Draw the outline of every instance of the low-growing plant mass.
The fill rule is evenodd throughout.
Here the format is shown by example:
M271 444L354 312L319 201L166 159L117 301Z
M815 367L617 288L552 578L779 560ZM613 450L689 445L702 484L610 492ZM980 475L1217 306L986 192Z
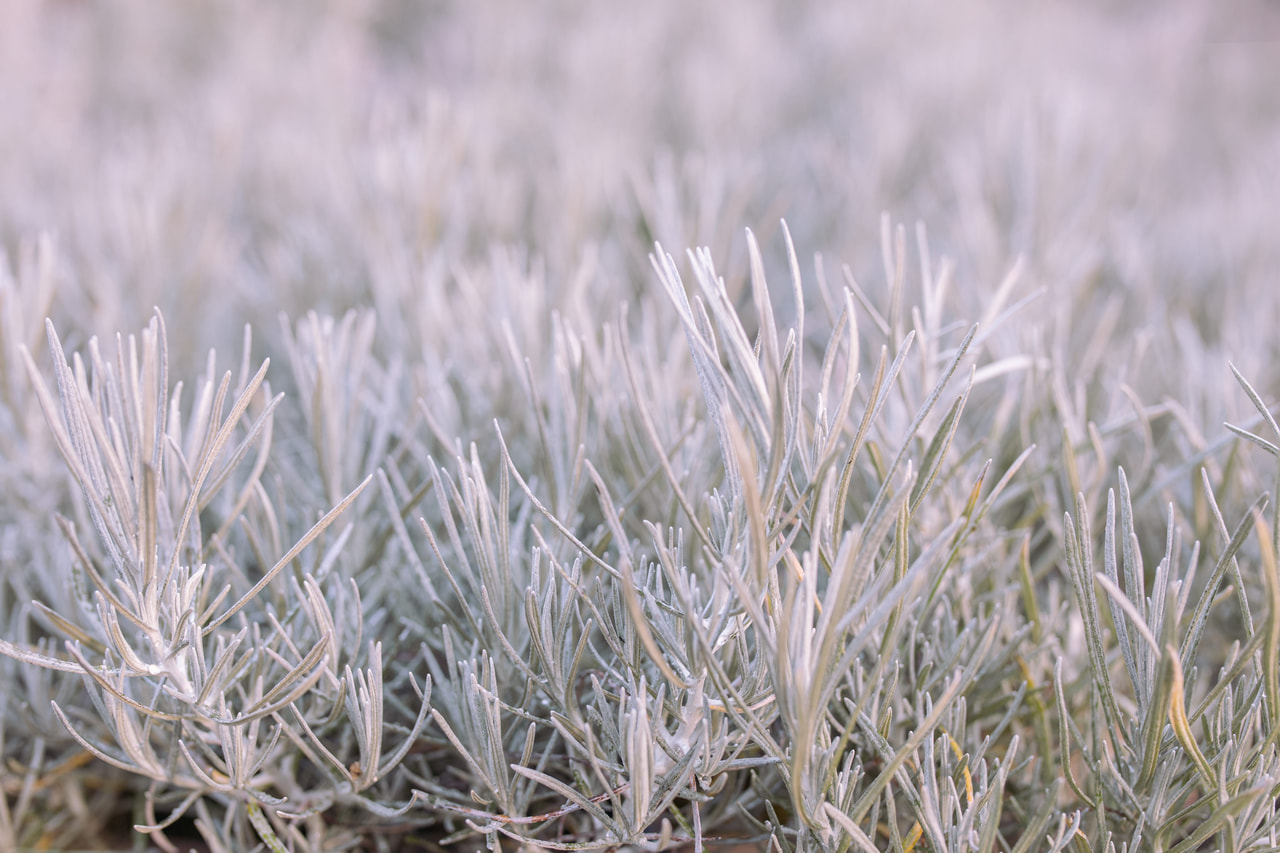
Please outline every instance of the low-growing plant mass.
M1065 60L992 40L985 4L931 15L747 3L717 29L700 3L588 11L376 3L62 6L23 2L11 9L2 78L40 83L44 96L0 83L5 139L23 118L40 144L16 134L1 174L16 189L0 202L0 783L0 850L713 850L736 844L779 853L1280 850L1280 375L1275 366L1276 255L1229 150L1275 165L1266 88L1209 51L1188 107L1151 78L1115 80L1070 62L1139 33L1138 58L1182 78L1176 48L1204 42L1206 19L1186 4L1168 16L1050 4L1036 20L996 16L1031 45L1064 44ZM1180 147L1156 143L1234 80L1249 103ZM996 91L1002 105L979 131L948 100ZM997 42L1024 71L1022 91L969 50ZM938 53L891 63L898 47L928 36ZM1215 216L1215 251L1187 244ZM902 210L931 215L930 229L896 224ZM141 70L109 57L112 45L143 55ZM29 50L56 37L85 51Z

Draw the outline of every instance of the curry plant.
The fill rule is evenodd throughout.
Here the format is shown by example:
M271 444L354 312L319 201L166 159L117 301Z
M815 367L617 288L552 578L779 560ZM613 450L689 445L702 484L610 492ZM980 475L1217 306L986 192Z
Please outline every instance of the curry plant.
M1103 505L1090 505L1074 441L1061 441L1063 481L1035 444L1010 453L974 401L988 407L1042 369L1040 358L1007 353L1024 300L983 327L948 314L949 269L909 284L905 232L885 224L884 278L877 298L852 275L804 274L784 225L783 289L766 281L766 259L749 233L746 289L735 295L708 251L689 252L684 265L656 246L651 273L667 304L619 305L615 321L592 330L554 318L532 353L503 328L512 397L493 407L489 433L465 444L446 425L466 388L411 388L401 362L377 355L374 312L283 321L290 391L276 392L246 330L240 361L220 374L215 354L191 384L171 376L164 318L107 347L94 338L69 356L52 322L45 326L49 368L23 350L29 392L76 491L48 528L66 543L46 567L56 578L22 610L0 650L19 664L32 714L45 702L51 716L0 804L0 826L10 847L39 843L57 828L34 802L45 777L76 785L105 766L117 797L137 796L133 827L167 850L195 831L211 849L321 850L431 838L440 843L561 850L694 848L736 839L780 851L1262 849L1274 843L1280 723L1280 595L1275 504L1267 494L1238 509L1220 507L1208 469L1198 472L1207 540L1190 543L1175 506L1166 513L1163 554L1146 555L1131 480L1118 468ZM1262 396L1236 373L1259 418L1231 430L1274 457L1280 432ZM1062 482L1077 494L1060 519L1051 515ZM1213 624L1237 626L1231 643L1208 643ZM57 766L42 757L60 738L73 749ZM1109 441L1091 424L1092 453Z

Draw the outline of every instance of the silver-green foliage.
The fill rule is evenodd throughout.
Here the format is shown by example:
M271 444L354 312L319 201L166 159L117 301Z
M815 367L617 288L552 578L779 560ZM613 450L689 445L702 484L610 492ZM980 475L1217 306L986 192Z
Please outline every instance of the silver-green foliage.
M1058 527L1054 495L1085 488L1069 434L1063 479L1009 436L1044 429L1039 396L1010 416L1009 395L1045 376L1039 353L1010 355L1013 278L985 308L990 324L970 328L948 314L949 267L935 279L922 233L920 284L908 284L904 233L885 227L885 298L872 298L845 270L845 287L832 286L819 263L807 284L787 236L787 298L766 285L765 260L749 235L746 290L733 292L705 250L688 255L693 288L661 248L652 260L667 306L646 302L596 330L551 317L546 338L520 340L509 325L481 330L504 354L475 370L477 388L404 380L415 371L408 354L377 355L374 313L282 322L293 393L273 393L247 334L238 370L219 375L213 354L190 396L168 374L166 327L159 316L107 357L95 340L69 359L49 323L53 381L26 355L30 390L78 492L55 523L69 547L46 557L52 590L14 616L0 650L20 662L31 706L46 703L75 747L124 772L112 790L138 793L137 828L170 849L169 829L186 814L212 849L335 850L417 834L555 849L660 848L739 836L781 851L1155 849L1264 849L1274 844L1280 704L1280 583L1265 496L1229 527L1203 474L1209 544L1185 549L1171 510L1164 556L1148 575L1128 480L1107 500L1100 543L1083 493ZM45 725L15 800L0 796L0 830L11 847L48 837L51 823L30 804L44 744L61 736ZM1223 608L1236 608L1242 637L1217 660L1204 640ZM468 408L487 408L493 429L464 446L456 421ZM1268 426L1280 436L1261 398L1240 378ZM1089 424L1099 464L1107 440ZM1277 443L1239 428L1273 455ZM1064 576L1077 606L1063 604Z

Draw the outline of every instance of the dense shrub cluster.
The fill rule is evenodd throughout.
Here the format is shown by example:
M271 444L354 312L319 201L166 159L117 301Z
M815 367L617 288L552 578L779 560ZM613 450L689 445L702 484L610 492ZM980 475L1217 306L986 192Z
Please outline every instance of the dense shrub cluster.
M1280 845L1280 600L1275 338L1280 244L1269 231L1280 127L1263 10L1048 3L1031 16L1015 4L708 3L462 4L359 0L154 4L13 1L0 20L0 680L0 850L129 847L295 850L692 848L740 841L775 851L1271 850Z

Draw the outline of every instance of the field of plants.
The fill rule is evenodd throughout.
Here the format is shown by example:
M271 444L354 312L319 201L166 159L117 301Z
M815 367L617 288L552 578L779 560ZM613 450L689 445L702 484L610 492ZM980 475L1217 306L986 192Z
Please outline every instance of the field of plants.
M729 851L784 853L1133 853L1280 850L1280 230L1280 16L1272 2L861 2L305 0L8 0L0 5L0 851Z

